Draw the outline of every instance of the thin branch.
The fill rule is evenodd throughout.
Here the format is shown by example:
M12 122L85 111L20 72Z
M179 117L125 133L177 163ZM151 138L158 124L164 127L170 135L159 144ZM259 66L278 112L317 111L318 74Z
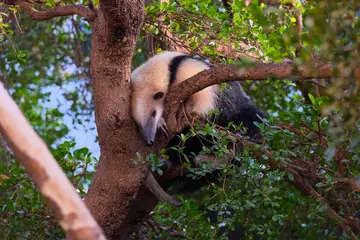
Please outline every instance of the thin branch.
M310 79L309 82L311 82L311 83L316 85L317 86L322 88L326 88L326 85L321 82L317 79Z
M185 238L186 236L184 232L176 231L178 230L173 229L173 226L168 227L166 226L161 225L152 218L150 218L146 220L146 222L152 229L155 232L165 231L168 232L169 236L174 237L181 238Z
M174 38L178 40L178 37L173 35L170 31L170 26L166 24L164 24L165 15L160 14L157 18L159 26L160 29L163 34L169 39L169 43L168 50L175 51L186 52L186 49L181 47L175 43L177 42L173 40L172 39ZM171 2L168 0L160 0L160 4L162 4L164 2L168 4Z
M94 8L94 5L92 0L87 0L88 6L90 8Z
M294 177L294 182L295 180L298 184L302 186L302 191L307 191L304 193L310 194L313 198L322 203L327 207L327 213L330 218L336 220L347 234L349 234L351 239L354 240L354 239L358 239L352 230L347 224L345 219L344 219L339 215L327 204L325 199L308 184L294 169L288 168L287 171L291 173Z
M274 0L258 0L259 5L260 4L263 3L267 5L274 6L281 6L279 5L285 6L290 8L293 7L293 3L290 1ZM250 5L252 1L253 0L245 0L245 4L248 5ZM284 2L286 3L283 3Z
M174 12L170 13L159 13L157 18L158 22L156 25L150 17L145 23L157 28L162 36L163 42L167 42L167 50L172 50L181 52L186 53L195 53L201 56L203 55L201 51L202 47L206 45L211 45L215 46L217 54L219 52L219 56L231 59L236 59L247 58L255 63L261 61L257 53L257 52L261 51L258 48L242 41L229 41L232 42L237 42L238 47L236 47L234 43L227 43L222 40L218 38L217 34L213 32L208 26L203 26L196 23L194 26L207 33L205 37L201 37L201 42L195 49L189 46L191 42L195 41L195 42L199 41L198 36L194 39L185 38L183 41L182 37L189 34L183 34L177 35L172 34L169 30L169 26L163 23L164 19L169 19L181 23L188 24L186 18L195 18L203 22L203 21L210 22L220 27L221 23L213 19L211 19L206 16L200 15L200 16L189 13L180 12ZM257 51L247 51L250 49L257 49Z
M302 47L302 40L303 24L303 20L302 13L300 8L296 8L295 10L294 8L294 16L296 20L296 29L298 36L298 46L296 48L296 52L297 58L300 54L300 51Z
M42 194L50 209L52 210L60 225L67 234L68 239L82 239L99 240L105 239L100 228L66 176L53 157L45 144L42 140L36 133L25 118L16 104L0 83L0 134L2 135L18 161L19 160L31 177Z
M154 42L154 37L149 33L145 33L146 37L146 41L147 47L148 58L149 58L155 55Z
M73 176L73 186L76 187L77 187L82 178L87 174L88 163L87 162L83 168L83 171L82 172L78 174ZM79 177L78 180L75 181L75 180L78 176Z
M244 58L248 59L254 62L259 62L260 59L254 52L246 51L254 47L248 44L241 42L239 42L240 47L245 51L240 51L236 49L234 44L226 44L215 38L208 39L204 38L201 44L202 46L209 45L216 45L216 51L219 55L219 56L231 59L238 60ZM195 53L201 56L203 55L201 51L201 45L194 49L189 46L190 42L189 40L180 40L181 35L177 35L169 34L168 35L169 31L163 33L162 29L158 28L160 33L169 41L171 47L167 50L172 50L182 52L187 54L191 54Z
M169 130L176 133L181 131L184 127L184 122L180 119L176 119L176 116L180 108L180 104L189 96L209 86L222 83L223 82L253 80L267 80L271 78L276 79L288 79L305 80L315 78L329 78L334 77L332 64L328 62L316 62L311 65L296 66L294 63L282 63L278 64L272 63L267 64L261 63L248 68L234 65L220 65L214 68L203 71L197 74L183 82L177 85L173 85L169 90L169 92L165 100L165 107L164 116ZM356 69L356 75L360 77L360 70Z
M3 3L9 5L18 5L21 11L26 13L34 20L40 20L42 21L51 19L55 17L63 16L67 16L76 14L82 17L88 21L92 21L96 18L97 14L95 9L86 7L81 5L75 5L73 4L64 6L60 6L52 8L49 8L45 10L41 11L36 10L32 5L27 2L19 0L0 0Z
M222 2L229 16L230 21L231 21L232 23L234 14L233 12L231 4L234 2L231 0L222 0Z
M345 178L341 178L336 182L336 186L339 188L346 189L346 190L355 192L360 193L360 187L358 183L353 179Z

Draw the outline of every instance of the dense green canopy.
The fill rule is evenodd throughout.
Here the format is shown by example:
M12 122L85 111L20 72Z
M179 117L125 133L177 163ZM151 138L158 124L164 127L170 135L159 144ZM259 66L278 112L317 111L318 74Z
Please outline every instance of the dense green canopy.
M146 6L146 18L133 61L134 68L146 60L151 51L158 52L176 46L207 58L214 63L233 63L249 66L258 62L279 62L292 60L301 65L317 61L331 61L336 70L332 79L314 79L305 83L293 79L244 82L244 87L255 103L268 113L269 118L258 124L263 133L263 141L237 154L233 163L219 166L223 175L219 185L210 184L194 196L183 196L184 206L177 208L164 204L158 204L153 219L160 224L184 233L187 239L227 239L226 234L219 236L219 222L233 229L238 225L245 239L348 239L351 232L344 232L343 224L349 226L352 232L360 236L360 181L360 134L359 130L360 102L360 78L355 69L359 66L360 34L360 2L355 0L345 1L296 1L281 5L266 5L255 0L247 6L245 1L180 0L167 3L155 2ZM0 80L9 91L31 124L48 145L58 162L79 191L84 197L96 167L97 159L89 150L89 146L79 146L69 137L77 129L94 132L94 125L89 68L91 41L91 29L88 23L75 16L54 19L42 22L32 20L24 13L19 12L16 8L0 5ZM15 160L0 135L0 239L63 239L64 235L25 171ZM225 137L215 126L209 123L205 126L195 127L193 134L212 135L216 140L213 148L204 150L221 155L227 151ZM189 178L201 177L211 170L210 164L205 164L199 169L190 169ZM164 238L172 231L147 228L154 240ZM205 213L210 210L218 212L217 223L210 223ZM153 171L161 172L157 157L148 157ZM298 172L305 183L298 184L293 172L281 166L288 166ZM64 5L73 1L47 1L46 6ZM150 48L148 43L151 36L153 44ZM60 96L59 101L54 96Z

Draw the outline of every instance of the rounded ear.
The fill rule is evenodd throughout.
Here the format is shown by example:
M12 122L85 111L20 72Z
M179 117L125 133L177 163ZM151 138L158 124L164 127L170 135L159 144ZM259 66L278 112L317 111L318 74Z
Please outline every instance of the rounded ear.
M158 100L164 97L165 93L164 95L164 92L157 92L153 97L154 100Z

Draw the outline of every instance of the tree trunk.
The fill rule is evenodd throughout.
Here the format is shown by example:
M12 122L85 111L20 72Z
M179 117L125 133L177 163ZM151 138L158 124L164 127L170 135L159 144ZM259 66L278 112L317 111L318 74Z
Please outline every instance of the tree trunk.
M91 71L96 122L101 153L99 164L85 201L93 215L102 228L108 239L127 239L133 228L153 209L157 202L154 196L141 186L146 174L147 166L135 165L132 161L136 159L136 152L147 154L150 149L146 148L139 135L130 113L130 98L131 90L130 82L131 62L137 38L144 19L144 5L142 1L102 0L100 4L97 19L91 23L93 32L92 37Z

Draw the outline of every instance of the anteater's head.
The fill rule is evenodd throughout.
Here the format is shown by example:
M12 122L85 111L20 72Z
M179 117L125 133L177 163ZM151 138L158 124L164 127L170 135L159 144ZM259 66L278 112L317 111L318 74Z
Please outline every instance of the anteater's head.
M154 56L156 57L151 58L145 63L133 71L131 75L132 86L131 109L133 118L134 118L145 141L146 145L151 146L155 143L155 139L158 128L165 128L165 123L162 117L164 106L164 100L169 88L170 76L169 64L175 56L181 55L181 53L173 52L165 52Z

